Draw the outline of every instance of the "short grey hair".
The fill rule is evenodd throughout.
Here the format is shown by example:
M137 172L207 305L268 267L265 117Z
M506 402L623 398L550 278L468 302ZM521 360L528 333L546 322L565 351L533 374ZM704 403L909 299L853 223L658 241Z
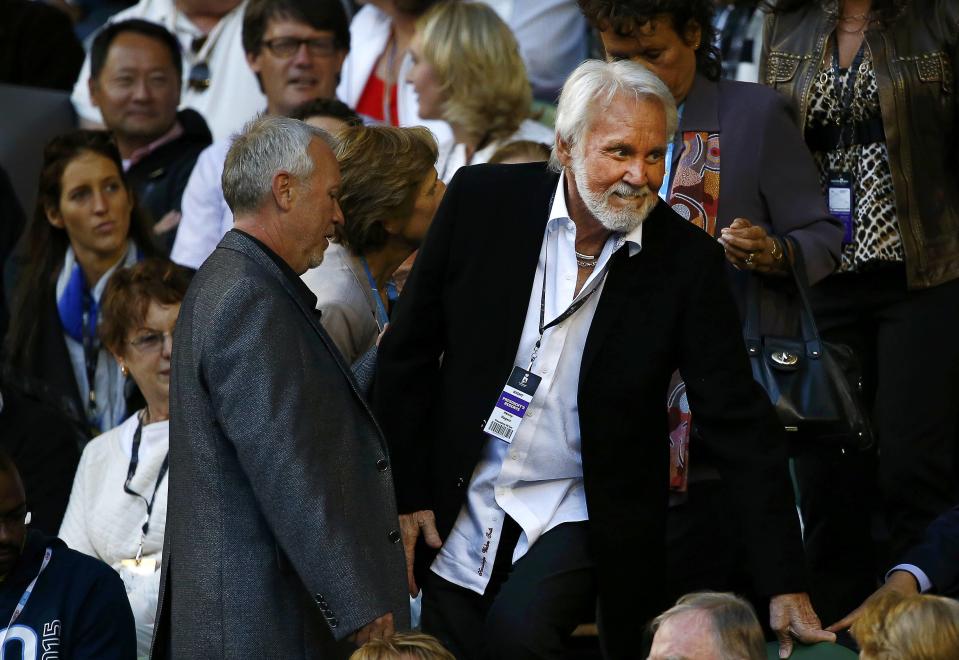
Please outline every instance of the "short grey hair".
M763 660L767 657L764 636L757 617L751 605L742 598L731 593L707 592L697 592L682 596L674 606L654 619L650 627L654 634L666 621L680 614L691 612L701 612L707 615L712 622L717 642L720 657L730 660Z
M556 139L549 161L550 167L557 172L561 170L557 149L561 139L571 151L583 138L598 105L605 109L620 94L630 95L637 99L651 99L659 102L665 111L667 140L672 141L678 125L677 111L674 99L668 88L657 76L641 65L627 60L608 62L597 60L586 60L574 70L563 86L559 100L555 123Z
M308 152L309 145L314 138L318 138L333 148L336 142L328 133L298 120L274 116L261 116L250 121L234 137L226 158L221 180L224 198L234 215L256 211L271 192L273 176L278 172L285 171L298 180L304 180L312 175L315 165Z

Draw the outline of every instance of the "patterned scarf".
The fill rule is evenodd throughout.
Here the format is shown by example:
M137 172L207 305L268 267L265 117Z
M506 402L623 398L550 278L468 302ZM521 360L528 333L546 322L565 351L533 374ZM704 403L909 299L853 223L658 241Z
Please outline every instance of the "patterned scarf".
M687 131L683 133L683 148L673 180L669 196L669 204L673 210L714 237L716 232L719 198L720 168L720 137L718 133ZM676 371L672 376L667 403L669 424L670 460L670 490L677 492L687 491L689 441L692 419L686 395L686 386Z
M720 137L718 133L688 131L683 134L683 150L673 180L669 197L669 206L683 217L706 231L711 236L715 236L719 201L720 165Z

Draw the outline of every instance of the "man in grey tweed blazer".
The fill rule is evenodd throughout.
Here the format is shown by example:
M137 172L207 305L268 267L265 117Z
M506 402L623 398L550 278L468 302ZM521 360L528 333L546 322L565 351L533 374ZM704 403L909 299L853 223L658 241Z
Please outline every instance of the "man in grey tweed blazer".
M341 177L326 134L294 120L269 116L250 123L232 143L222 178L225 197L235 215L235 225L198 272L183 303L175 333L171 382L170 487L162 582L153 657L190 658L332 658L341 655L348 637L358 644L409 627L409 607L390 463L381 433L344 362L314 313L315 299L297 275L319 264L335 224L343 221L336 198Z

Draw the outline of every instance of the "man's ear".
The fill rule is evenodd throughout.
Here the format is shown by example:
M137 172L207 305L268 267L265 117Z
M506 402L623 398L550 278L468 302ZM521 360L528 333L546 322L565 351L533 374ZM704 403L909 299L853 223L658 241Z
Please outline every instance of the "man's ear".
M701 45L702 35L702 28L698 22L694 19L689 19L683 31L683 38L686 44L696 50L698 50Z
M571 146L557 134L556 139L556 151L557 157L560 163L564 168L569 164L572 159Z
M271 184L272 192L275 204L284 212L291 210L293 203L293 179L290 173L281 170L274 174Z
M97 95L98 85L96 80L92 76L88 80L88 89L91 102L94 107L99 107L97 100Z
M261 67L259 61L259 51L255 52L248 52L245 54L248 65L255 74L259 75Z

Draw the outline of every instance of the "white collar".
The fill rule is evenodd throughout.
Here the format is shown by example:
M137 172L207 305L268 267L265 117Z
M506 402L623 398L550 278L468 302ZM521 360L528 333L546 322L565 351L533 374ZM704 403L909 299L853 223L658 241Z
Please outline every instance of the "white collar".
M572 222L568 209L566 198L565 177L565 168L560 175L554 195L547 224L547 228L564 221ZM611 237L613 241L613 252L617 251L625 244L628 250L628 256L632 257L639 253L642 247L642 236L643 222L627 233L614 233Z

